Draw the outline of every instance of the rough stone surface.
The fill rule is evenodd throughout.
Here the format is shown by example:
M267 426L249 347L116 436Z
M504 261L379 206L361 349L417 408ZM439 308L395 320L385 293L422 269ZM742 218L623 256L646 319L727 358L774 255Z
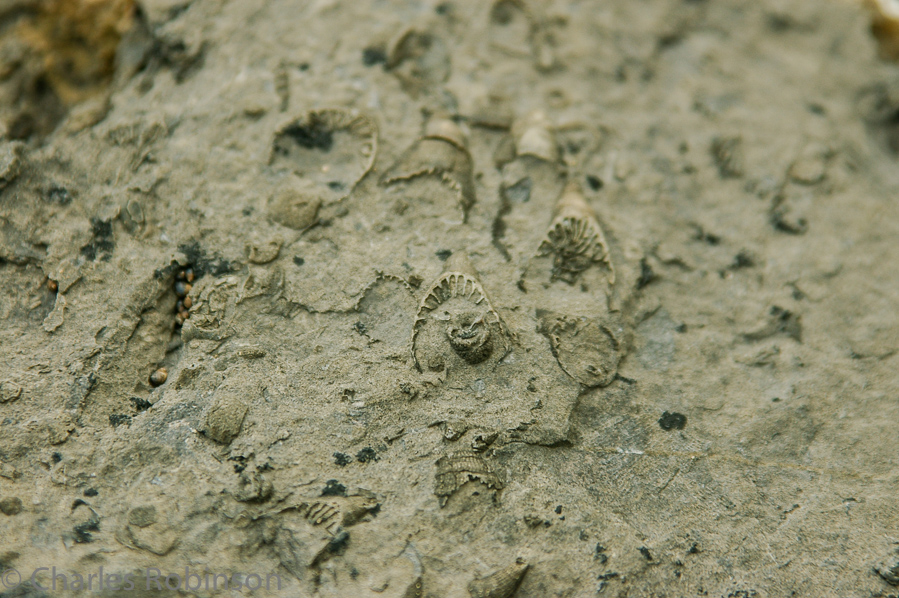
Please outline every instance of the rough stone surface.
M283 596L461 597L509 590L515 596L890 596L899 531L899 401L899 278L895 270L899 219L899 67L880 60L862 7L838 0L455 2L145 0L121 40L102 94L66 113L65 103L27 105L40 62L19 46L15 26L0 31L1 62L0 98L24 98L1 114L0 225L0 497L17 497L21 513L0 518L0 568L118 574L146 569L281 577ZM576 219L554 228L553 251L540 255L566 182L576 181L602 233L603 252L589 247ZM457 294L421 310L431 288L463 252L494 313ZM416 367L412 331L424 313L427 348L434 367ZM311 116L333 109L361 120L339 126ZM454 123L452 138L423 137L429 122ZM164 366L167 380L152 388L148 376ZM28 18L22 0L9 19ZM405 176L382 176L399 163Z

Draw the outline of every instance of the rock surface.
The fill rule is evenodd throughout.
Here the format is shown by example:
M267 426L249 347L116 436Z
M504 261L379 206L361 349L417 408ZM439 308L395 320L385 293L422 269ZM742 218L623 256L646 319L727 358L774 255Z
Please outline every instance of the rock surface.
M177 575L208 569L245 588L280 581L284 595L430 597L887 595L893 588L899 527L896 423L899 419L899 277L895 269L899 219L899 66L880 61L862 7L833 1L449 2L146 0L126 19L118 1L115 72L90 81L75 109L53 100L53 121L22 121L40 106L19 93L41 65L4 29L0 51L23 59L5 62L0 97L25 97L0 128L0 565L28 579L40 566L74 575L129 575L143 588L150 568ZM566 183L577 184L582 219L557 220ZM10 19L30 18L33 2L0 2ZM149 378L162 367L169 375L156 386Z

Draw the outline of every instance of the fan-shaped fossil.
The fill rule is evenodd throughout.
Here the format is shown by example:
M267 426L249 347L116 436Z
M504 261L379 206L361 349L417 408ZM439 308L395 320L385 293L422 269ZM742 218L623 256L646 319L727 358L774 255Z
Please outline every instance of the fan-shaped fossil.
M466 136L456 123L446 118L433 118L427 123L423 136L405 152L395 164L385 172L381 179L383 186L424 176L436 176L455 192L464 217L475 200L475 194L472 170L472 160L467 147Z
M604 321L598 318L574 317L559 314L537 311L540 319L539 331L550 340L551 349L562 369L572 378L589 387L606 386L614 380L622 354L621 350L623 331L622 327Z
M502 482L481 456L471 451L461 451L452 453L438 459L436 463L437 470L435 478L435 493L439 499L441 507L445 505L450 496L465 484L471 481L477 481L492 489L499 490L503 488Z
M287 123L276 132L272 148L270 163L274 168L290 170L302 178L313 183L316 192L327 201L338 201L346 197L371 168L378 148L377 127L373 120L355 111L335 108L310 111L298 118Z
M506 328L500 317L491 304L473 268L464 252L457 252L448 259L445 271L431 286L422 300L413 326L412 345L413 358L417 368L438 371L449 366L448 360L455 356L470 365L480 364L490 359L499 359L509 351L510 345Z
M608 278L609 284L614 284L615 274L604 235L594 213L585 200L577 183L570 182L566 186L557 203L554 217L545 238L537 250L537 257L553 256L552 280L558 279L573 284L582 272L595 264L603 264L609 272Z
M510 598L518 587L529 566L523 559L519 558L516 562L486 577L475 579L469 583L468 588L471 598Z

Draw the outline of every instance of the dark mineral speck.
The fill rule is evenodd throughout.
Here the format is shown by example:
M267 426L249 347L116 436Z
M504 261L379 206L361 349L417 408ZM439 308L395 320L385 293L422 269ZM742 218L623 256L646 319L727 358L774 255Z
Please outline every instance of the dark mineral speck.
M666 431L677 430L682 430L686 425L687 419L685 415L675 412L664 411L662 416L658 421L661 428Z

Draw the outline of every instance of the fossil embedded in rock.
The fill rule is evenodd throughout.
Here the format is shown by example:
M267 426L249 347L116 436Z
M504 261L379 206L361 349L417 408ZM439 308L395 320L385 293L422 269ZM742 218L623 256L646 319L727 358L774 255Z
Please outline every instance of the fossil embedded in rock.
M439 499L441 507L445 505L450 496L465 484L471 481L476 481L485 485L490 489L501 490L503 486L502 482L481 456L474 452L468 451L461 451L452 453L438 459L435 466L437 466L435 492Z
M475 579L469 583L468 588L471 598L510 598L518 587L529 566L523 559L519 558L516 562L486 577Z
M512 127L512 134L514 138L517 156L532 156L548 162L557 162L559 158L559 152L552 125L545 113L538 110L530 113L515 122Z
M571 377L587 387L607 386L614 380L622 354L621 346L623 333L620 326L611 325L597 318L575 317L546 312L542 313L538 312L540 319L539 331L549 339L552 351L563 370Z
M314 185L317 195L330 201L338 201L348 195L373 165L378 146L378 136L376 123L366 116L355 111L334 108L311 111L281 127L275 135L269 164L279 170L289 170Z
M321 204L321 200L315 190L304 189L300 184L286 184L281 187L269 198L268 207L268 214L273 221L284 226L301 231L305 230L315 224Z
M157 387L163 384L167 379L168 372L166 368L161 367L151 373L149 377L149 381L152 387Z
M381 179L383 186L402 181L407 181L424 176L436 176L456 193L464 218L475 201L475 194L472 170L472 160L467 147L466 136L456 123L447 118L433 118L427 123L423 136L405 152L395 164L385 172Z
M864 0L871 13L871 32L878 42L880 59L886 60L899 61L899 4L894 0Z
M615 271L610 259L608 246L601 228L592 210L585 200L577 183L569 182L557 203L555 215L544 240L538 249L537 257L553 255L552 277L573 284L582 272L595 264L603 264L609 272L608 280L611 285L615 282Z
M491 304L472 266L463 252L457 252L448 259L445 271L432 285L421 302L413 328L412 345L413 358L418 369L443 369L447 364L447 359L452 357L445 348L451 349L452 353L470 365L480 364L491 358L501 358L509 351L510 345L504 323Z
M557 66L553 36L550 30L550 24L543 13L541 3L528 0L494 0L490 12L492 46L514 56L531 55L535 67L542 71L548 71Z
M346 497L332 496L303 500L281 511L295 510L312 525L323 527L330 535L336 535L344 528L354 525L367 516L378 512L380 506L373 494L366 493L361 495L354 495Z
M450 77L451 62L449 49L441 37L423 29L415 27L406 27L398 32L388 45L386 52L385 69L396 76L407 93L414 97L430 93Z

